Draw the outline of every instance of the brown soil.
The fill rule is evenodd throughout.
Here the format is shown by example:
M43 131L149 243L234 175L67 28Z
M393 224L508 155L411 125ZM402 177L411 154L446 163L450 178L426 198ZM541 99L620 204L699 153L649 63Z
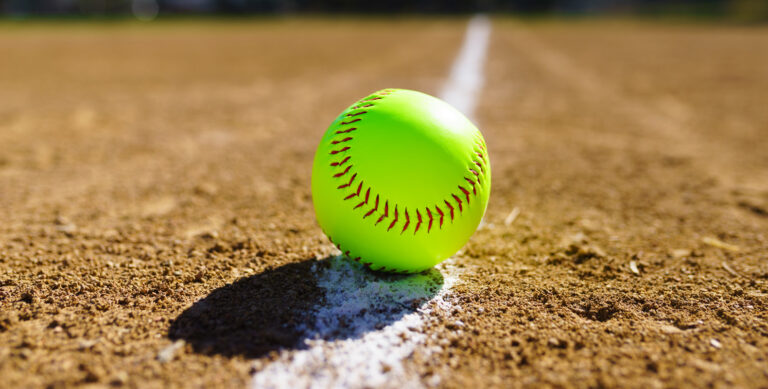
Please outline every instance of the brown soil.
M325 126L348 104L373 90L395 86L437 93L463 37L464 21L339 21L307 20L218 23L23 25L0 26L0 202L0 387L60 387L81 384L151 387L247 386L253 357L266 361L298 340L288 324L303 320L302 311L323 298L309 276L311 264L335 252L314 222L309 186L312 155ZM673 387L768 387L768 67L768 29L613 23L522 23L496 19L478 118L492 158L494 187L485 223L456 258L466 271L450 299L463 309L435 314L426 330L444 351L436 356L417 352L409 363L428 381L436 373L444 386ZM173 353L176 338L187 342Z

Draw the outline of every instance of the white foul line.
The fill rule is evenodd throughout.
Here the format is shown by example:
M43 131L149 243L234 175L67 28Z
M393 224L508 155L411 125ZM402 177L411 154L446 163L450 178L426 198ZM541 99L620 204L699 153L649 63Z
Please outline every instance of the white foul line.
M463 113L472 120L474 120L474 112L477 99L484 82L483 70L491 32L491 24L486 15L476 15L470 20L462 47L454 63L449 77L441 93L440 97Z
M311 313L314 318L300 327L305 339L299 350L281 353L278 359L264 366L254 365L256 371L251 384L252 389L307 388L379 388L418 389L426 386L417 375L407 369L403 361L410 357L417 347L423 345L427 336L423 332L425 318L438 315L456 309L444 297L455 281L458 271L448 263L443 263L435 270L402 278L386 278L368 271L358 264L338 256L329 261L329 266L318 266L312 270L317 278L317 285L325 290L323 304L315 307ZM416 310L407 307L420 306Z
M423 346L428 335L422 332L427 321L461 307L452 305L444 296L458 280L458 270L453 265L453 259L445 261L429 273L410 276L402 279L388 279L371 274L354 263L337 256L329 261L329 266L317 266L314 270L318 286L325 290L324 303L312 309L313 322L307 323L302 328L305 340L298 350L282 352L275 361L262 365L257 361L251 385L252 389L273 388L343 388L352 389L372 387L406 389L440 385L440 377L434 374L428 382L424 382L403 363L418 348ZM470 21L462 48L453 65L451 73L440 96L472 119L477 97L483 82L482 72L490 33L490 23L486 16L475 16ZM406 307L419 305L418 310ZM422 350L428 353L436 350Z

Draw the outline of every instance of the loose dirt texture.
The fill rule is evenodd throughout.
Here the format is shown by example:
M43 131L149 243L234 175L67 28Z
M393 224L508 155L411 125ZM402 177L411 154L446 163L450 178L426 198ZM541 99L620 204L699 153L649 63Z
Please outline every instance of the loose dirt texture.
M308 185L315 144L336 113L370 91L392 86L437 93L460 44L465 25L462 20L382 22L304 20L219 23L187 22L140 25L0 25L0 305L0 387L33 387L84 384L156 387L247 386L254 357L263 365L295 345L305 310L324 299L310 272L335 251L315 225ZM764 387L768 386L768 85L768 29L613 23L523 23L497 18L494 22L484 90L477 115L491 154L494 186L485 223L457 257L462 283L446 296L462 309L437 313L427 326L428 346L441 346L439 355L418 351L404 363L430 383L451 387L481 386Z

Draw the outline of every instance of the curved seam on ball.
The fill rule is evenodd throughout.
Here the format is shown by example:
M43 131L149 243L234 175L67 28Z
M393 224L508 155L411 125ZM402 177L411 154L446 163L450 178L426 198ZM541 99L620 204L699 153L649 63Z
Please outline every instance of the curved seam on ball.
M486 173L487 152L484 140L476 135L473 148L467 170L476 178L462 177L472 188L468 189L461 185L457 185L459 192L449 194L443 201L448 211L452 223L456 217L454 206L448 201L453 199L458 207L459 214L463 214L464 205L461 199L462 194L468 207L470 203L470 189L473 196L477 196L477 185L483 185L482 180ZM338 125L348 125L356 122L358 127L336 130L332 136L347 135L341 139L333 139L330 144L334 146L352 141L354 138L349 133L360 130L360 125L364 117L369 111L363 110L356 112L348 112L343 116L351 119L341 121ZM375 107L371 101L380 100L397 90L386 89L375 93L359 101L350 110ZM424 270L409 271L383 267L372 270L372 262L364 262L359 256L353 259L371 270L406 273L417 273ZM389 200L384 198L384 211L374 223L375 227L389 216ZM361 197L363 182L362 177L356 189L342 199L349 200L355 197ZM425 233L430 234L435 217L428 206L424 206L428 219L428 224ZM352 210L368 205L372 187L368 187L365 192L364 200L358 203ZM379 208L380 195L376 194L374 208L363 214L362 218L365 219L374 214ZM345 155L343 159L331 162L330 166L337 169L352 159L350 155ZM398 222L398 205L394 204L393 219L385 231L389 232ZM358 174L353 171L349 181L338 186L337 189L344 190L351 187ZM439 228L442 229L446 215L438 205L434 205L435 210L439 216ZM353 166L350 162L343 171L332 174L334 179L342 177L349 173ZM336 155L351 150L353 146L343 146L342 148L330 150L330 155ZM400 234L404 234L410 224L410 217L406 208L404 211L405 222ZM413 234L417 233L422 223L421 213L416 209L417 220ZM347 252L342 251L348 257L352 258ZM341 250L340 245L332 241Z

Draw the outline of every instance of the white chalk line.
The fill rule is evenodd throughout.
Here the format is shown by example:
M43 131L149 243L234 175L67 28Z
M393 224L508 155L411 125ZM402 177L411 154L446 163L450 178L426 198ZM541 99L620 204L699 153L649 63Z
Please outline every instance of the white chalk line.
M303 349L282 352L277 360L263 366L257 361L251 386L255 389L268 388L389 388L408 389L440 385L440 376L434 376L426 383L403 363L419 347L424 345L427 337L422 330L430 316L456 308L445 298L446 294L458 281L458 271L451 258L439 265L430 273L397 278L377 276L340 257L330 259L330 267L320 266L314 269L318 285L325 290L325 301L311 312L314 320L301 328L305 338ZM455 61L440 97L472 119L477 99L484 80L483 70L490 34L490 22L486 16L475 16L470 20L462 47ZM422 350L427 353L440 350Z
M441 93L440 97L463 113L472 120L475 120L474 114L476 103L484 82L484 68L491 32L491 23L486 15L476 15L470 20L463 44L453 66L449 77Z
M408 371L403 363L426 338L422 331L425 317L439 311L450 311L452 305L444 298L446 293L457 281L457 272L448 261L429 273L402 277L380 276L366 270L359 265L339 256L330 260L330 268L316 268L318 286L326 290L324 304L315 308L313 322L304 326L305 348L297 351L282 353L278 360L265 366L253 376L252 388L420 388L424 386L418 376Z

